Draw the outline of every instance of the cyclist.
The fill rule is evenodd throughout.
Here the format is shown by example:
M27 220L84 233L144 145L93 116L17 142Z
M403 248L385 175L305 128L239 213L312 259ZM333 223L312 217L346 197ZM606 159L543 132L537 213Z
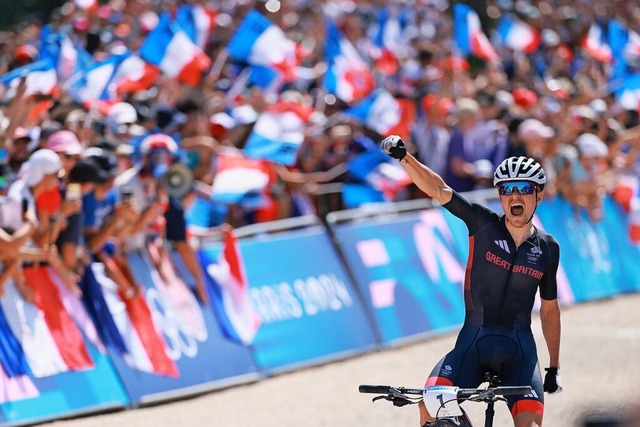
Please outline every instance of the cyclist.
M536 228L532 223L535 210L542 200L546 177L540 164L533 159L524 157L511 157L504 160L495 170L493 184L497 189L504 214L500 215L485 207L468 201L445 183L441 177L408 153L401 138L394 135L386 138L381 142L381 149L393 158L398 159L418 187L465 223L469 231L469 254L464 282L465 320L454 347L435 367L427 380L426 385L453 385L466 388L478 387L484 380L484 373L489 372L499 375L503 385L519 386L531 385L533 392L529 395L508 397L508 404L516 427L541 426L543 417L544 399L543 390L553 394L562 391L559 369L560 325L560 310L557 298L556 274L559 262L559 245L553 237ZM540 320L550 359L543 384L538 364L537 351L530 325L534 302L538 289L541 297ZM426 426L435 419L421 402L420 407L420 424Z

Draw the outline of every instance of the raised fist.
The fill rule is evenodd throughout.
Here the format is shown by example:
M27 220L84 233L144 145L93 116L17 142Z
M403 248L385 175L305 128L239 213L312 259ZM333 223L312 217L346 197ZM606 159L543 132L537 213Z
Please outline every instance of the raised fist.
M386 138L381 142L380 146L383 152L389 155L389 156L398 160L402 160L406 155L407 151L404 143L402 139L397 135L391 135Z

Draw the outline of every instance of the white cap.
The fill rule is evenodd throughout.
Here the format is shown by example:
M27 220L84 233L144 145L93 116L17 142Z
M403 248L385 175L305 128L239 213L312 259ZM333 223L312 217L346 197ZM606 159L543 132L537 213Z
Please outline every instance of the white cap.
M600 138L593 134L588 133L584 133L577 138L576 143L580 156L585 158L604 157L608 157L608 149L606 145Z
M19 172L19 177L24 180L28 187L32 187L41 182L46 175L58 174L62 168L62 163L58 154L49 149L41 149L34 152L22 166Z
M111 129L116 133L123 134L128 133L131 135L139 135L144 132L144 128L136 124L138 120L138 116L136 110L131 104L124 102L118 102L109 109L107 116L107 122Z
M518 136L523 139L534 138L550 138L556 135L554 129L546 125L539 120L534 118L530 118L523 121L518 127Z
M594 111L590 105L575 105L571 110L572 116L589 119L589 120L594 121L596 120L596 115Z
M107 119L113 123L118 125L127 124L131 124L137 122L137 113L135 109L131 104L124 102L118 102L112 106L109 110L107 115Z

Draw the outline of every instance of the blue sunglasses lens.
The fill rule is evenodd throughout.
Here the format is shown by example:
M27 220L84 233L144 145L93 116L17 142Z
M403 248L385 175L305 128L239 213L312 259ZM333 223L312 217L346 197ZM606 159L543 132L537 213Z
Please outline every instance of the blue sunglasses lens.
M529 195L534 193L535 188L533 184L529 182L519 182L508 182L504 183L499 186L499 194L504 195L511 195L515 189L521 195Z

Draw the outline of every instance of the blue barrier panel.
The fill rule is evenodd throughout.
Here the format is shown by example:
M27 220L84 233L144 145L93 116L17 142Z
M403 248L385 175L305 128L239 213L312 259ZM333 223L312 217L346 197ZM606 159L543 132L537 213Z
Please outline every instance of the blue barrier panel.
M580 302L609 297L614 295L618 292L613 273L613 260L606 227L603 222L590 222L583 211L576 212L570 203L559 197L547 200L539 206L536 212L545 229L557 239L560 245L560 255L561 263L566 273L574 295L576 302Z
M280 234L240 239L239 244L241 256L244 260L249 288L248 301L258 318L259 326L249 345L259 366L268 373L290 370L299 366L319 363L372 349L376 344L376 339L368 321L362 304L340 260L324 227L315 226ZM201 261L208 272L217 265L222 243L214 243L204 247L201 253ZM218 286L209 273L207 277L213 286Z
M9 282L5 286L0 315L2 320L0 330L3 352L7 351L7 344L12 343L13 353L3 355L3 366L0 370L0 425L24 425L59 418L122 408L129 404L129 400L115 370L83 309L81 303L76 297L65 295L73 311L72 316L76 321L84 342L82 351L88 358L91 366L76 370L63 360L42 314L34 305L25 302L19 295L13 283ZM21 369L15 362L20 358L27 365L29 374L14 373L9 377L7 371ZM13 361L12 365L7 365L7 356Z
M129 404L129 400L115 371L107 356L98 351L95 347L88 344L90 354L95 364L95 368L87 371L75 372L68 372L44 378L30 378L38 392L36 397L7 402L0 404L0 424L5 425L15 425L30 424L65 417L74 416L122 408Z
M374 221L335 224L334 233L369 307L373 313L384 343L389 344L427 333L443 332L462 323L465 311L462 290L468 246L467 232L465 224L440 207L416 213L409 213L391 218L378 218Z
M122 356L112 352L113 362L134 405L141 405L206 391L237 383L251 381L259 378L255 364L248 349L225 339L210 310L199 304L183 279L176 280L171 274L178 275L179 271L163 272L169 276L168 282L163 282L149 258L149 254L145 252L132 252L128 256L132 272L137 282L143 286L145 299L165 344L166 354L175 365L175 375L160 372L156 369L149 369L148 362L143 361L145 355L133 361L131 355ZM163 265L167 265L170 261L163 259ZM138 343L137 350L144 350Z
M614 201L610 196L604 199L604 211L603 226L605 230L605 234L609 242L610 251L612 259L613 275L613 279L619 292L634 292L640 290L640 252L640 245L634 244L630 241L629 234L629 219L627 214L623 210L619 204Z

